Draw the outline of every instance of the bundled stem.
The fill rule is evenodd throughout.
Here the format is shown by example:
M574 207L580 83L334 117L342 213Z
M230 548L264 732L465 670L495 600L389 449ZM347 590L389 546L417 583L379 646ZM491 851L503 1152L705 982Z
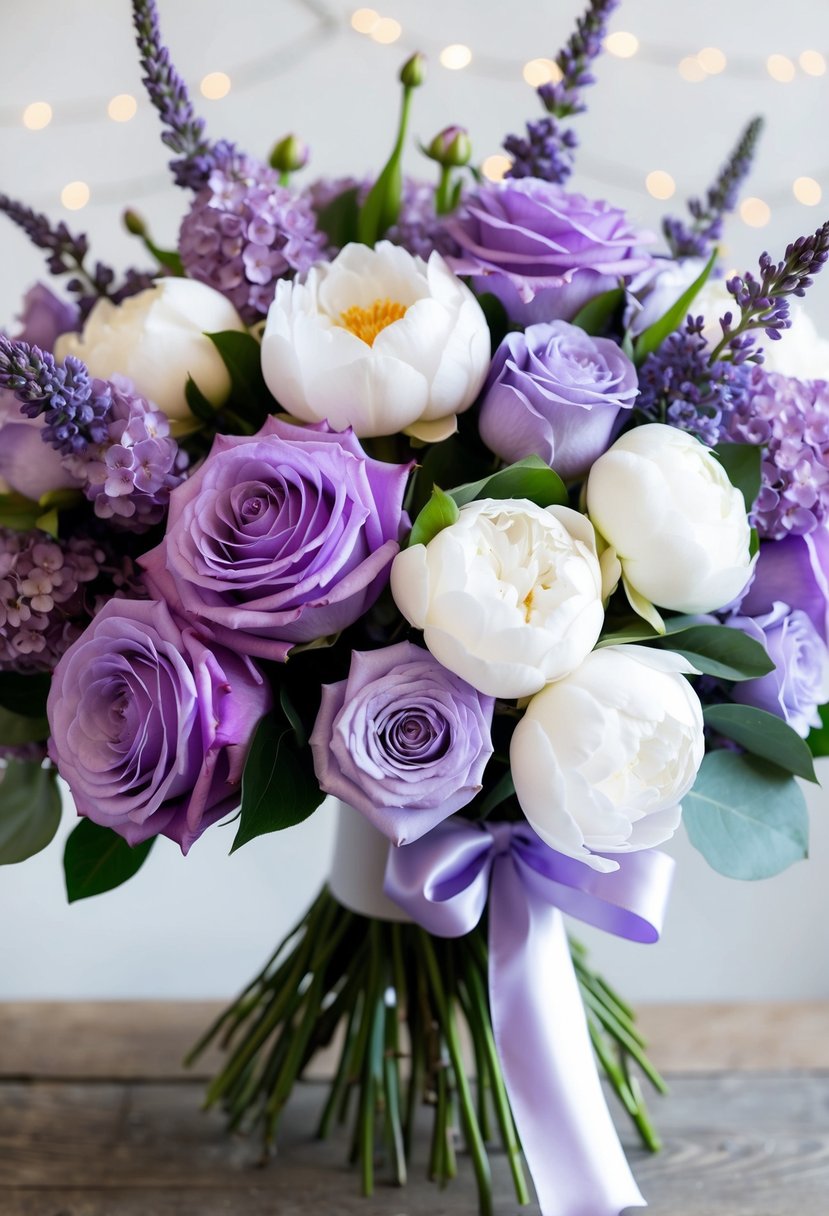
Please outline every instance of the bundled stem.
M186 1059L189 1065L214 1041L227 1053L225 1064L208 1089L205 1106L223 1105L231 1130L260 1130L266 1155L271 1150L290 1092L315 1053L340 1034L338 1063L318 1122L318 1137L327 1138L336 1123L352 1119L351 1162L358 1168L363 1195L375 1192L377 1162L384 1161L392 1183L402 1187L407 1181L416 1113L423 1104L433 1111L429 1174L442 1187L456 1175L458 1133L473 1164L482 1216L492 1214L491 1145L496 1139L506 1155L518 1204L531 1202L520 1146L495 1045L489 1009L486 936L482 927L460 939L435 939L415 925L368 920L342 908L325 888L302 920L283 941L261 972L209 1029ZM589 967L584 948L571 942L574 966L585 1002L590 1033L598 1061L648 1149L660 1147L632 1067L636 1065L661 1093L666 1087L648 1059L630 1007ZM464 1028L471 1047L471 1060L464 1053Z

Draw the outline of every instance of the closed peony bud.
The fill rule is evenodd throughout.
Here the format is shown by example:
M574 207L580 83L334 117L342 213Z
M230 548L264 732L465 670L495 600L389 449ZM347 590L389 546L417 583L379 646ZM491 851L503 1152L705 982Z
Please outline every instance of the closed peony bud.
M306 166L309 160L310 152L306 143L290 133L276 143L270 155L269 162L272 168L283 174L290 174L298 171Z
M424 150L428 157L445 167L462 167L468 163L472 154L472 145L467 131L460 126L452 125L437 134Z
M426 68L426 56L420 52L415 52L406 62L401 69L399 79L404 86L409 89L421 86L425 82Z

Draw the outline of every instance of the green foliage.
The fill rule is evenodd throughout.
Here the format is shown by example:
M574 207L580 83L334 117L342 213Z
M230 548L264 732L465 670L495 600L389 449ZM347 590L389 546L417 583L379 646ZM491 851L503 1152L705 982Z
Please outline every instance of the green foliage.
M247 759L242 780L242 799L238 830L230 852L261 835L291 827L304 821L316 810L325 797L316 781L310 750L299 744L301 725L294 711L286 712L284 700L279 708L264 716L258 724Z
M614 288L599 295L590 300L574 317L572 323L582 329L591 336L600 336L606 334L622 309L626 295L622 288Z
M216 410L212 404L202 393L192 376L188 376L185 387L185 396L188 407L193 415L202 422L210 423L215 421Z
M736 629L723 625L685 625L682 618L666 621L667 635L655 640L655 644L683 655L702 673L731 681L741 681L760 677L774 670L774 664L762 644Z
M45 717L36 717L19 714L4 708L0 708L0 745L12 747L24 746L31 743L41 742L48 738L49 730L48 723Z
M67 839L64 854L64 868L67 896L70 903L112 890L136 874L144 863L154 843L155 837L133 847L113 830L94 823L83 817Z
M746 880L757 880L775 875L808 855L808 815L802 791L794 778L755 756L720 750L705 756L693 789L683 800L683 819L691 842L715 870L726 876Z
M829 756L829 705L825 705L819 708L821 726L812 729L807 739L807 744L813 757Z
M60 823L61 803L55 769L44 768L37 762L12 761L8 762L0 780L0 865L18 863L43 850L52 840Z
M750 752L776 765L787 772L813 782L817 782L812 756L806 742L781 718L769 712L754 707L737 704L721 704L705 707L704 714L706 725L726 737L731 739Z
M761 482L762 448L756 445L729 443L719 443L712 450L719 460L733 485L740 490L744 499L747 512L751 511L760 489Z
M430 500L417 516L408 540L408 546L427 544L441 531L455 522L459 516L459 508L453 499L437 486L433 486Z
M331 245L339 249L352 242L357 240L359 208L358 199L359 187L355 186L337 196L323 208L317 212L317 227L328 236Z
M717 259L719 251L715 248L702 272L698 277L663 316L640 335L636 340L633 347L633 357L636 365L640 366L649 355L658 349L666 338L682 326L688 314L691 305L709 277Z
M26 717L45 718L47 698L51 684L51 676L47 673L24 674L5 671L0 673L0 707Z
M538 456L530 456L478 481L462 485L449 491L450 496L459 507L474 500L487 498L500 499L527 499L542 507L553 505L566 505L568 500L566 487L560 477Z

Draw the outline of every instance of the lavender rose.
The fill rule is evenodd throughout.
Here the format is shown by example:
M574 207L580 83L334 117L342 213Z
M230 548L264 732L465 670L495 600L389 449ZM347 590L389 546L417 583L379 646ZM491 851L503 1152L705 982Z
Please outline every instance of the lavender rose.
M407 642L380 650L353 653L348 679L323 687L320 711L310 740L317 778L322 789L361 811L371 823L399 846L416 840L469 802L481 788L482 775L493 749L489 735L495 699L482 695L436 661L429 652Z
M256 437L218 436L205 463L171 494L166 536L161 545L140 559L152 594L166 600L208 637L238 652L282 661L294 644L309 642L337 632L353 623L372 605L387 581L390 567L409 522L401 507L410 467L370 460L351 431L333 432L324 425L301 427L270 418Z
M651 237L635 230L623 212L607 203L565 191L558 185L532 178L505 181L501 186L482 189L466 201L458 218L446 224L447 231L461 248L460 257L449 262L458 273L472 275L475 290L494 293L501 299L511 320L523 326L542 320L571 319L591 298L650 267L652 259L638 248Z
M611 339L593 338L579 328L562 320L532 325L524 332L509 332L496 351L484 389L479 426L482 439L502 460L513 462L535 453L567 480L586 475L593 462L608 448L618 428L620 410L630 410L638 392L637 374L632 362Z
M781 717L804 739L812 727L821 726L817 708L829 699L829 651L806 613L798 609L791 610L785 603L777 602L768 613L755 617L737 616L729 619L728 623L763 644L776 667L769 675L736 684L731 695L736 702L762 709Z
M753 579L739 606L740 615L755 617L770 611L776 601L786 602L792 609L799 609L806 613L824 642L829 643L829 528L820 526L805 536L791 536L761 546Z
M205 829L236 807L244 762L254 727L272 703L268 686L251 661L222 650L209 650L191 629L178 627L165 603L120 599L110 601L64 656L55 670L49 695L50 755L69 785L80 814L116 831L133 845L161 833L178 842L184 854Z

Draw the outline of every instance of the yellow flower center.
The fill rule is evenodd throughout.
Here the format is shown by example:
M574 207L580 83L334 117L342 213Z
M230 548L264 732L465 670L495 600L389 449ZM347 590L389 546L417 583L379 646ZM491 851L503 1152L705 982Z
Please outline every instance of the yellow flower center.
M341 313L339 324L366 343L372 346L379 333L387 327L405 316L408 307L398 302L387 298L376 300L366 308L354 305Z

